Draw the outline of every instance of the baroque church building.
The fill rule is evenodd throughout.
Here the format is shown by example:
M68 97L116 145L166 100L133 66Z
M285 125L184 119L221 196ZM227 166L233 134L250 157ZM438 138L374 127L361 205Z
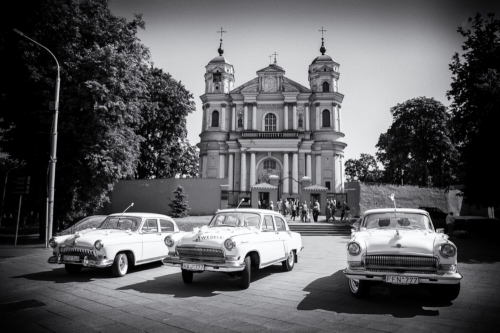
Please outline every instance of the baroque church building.
M272 64L256 72L256 77L239 86L235 86L235 68L223 55L222 42L218 50L219 55L211 60L206 67L205 80L205 94L200 97L203 104L203 120L201 142L197 144L200 150L200 178L220 178L228 181L222 192L221 201L227 201L227 207L236 207L239 203L257 208L259 203L265 208L273 200L275 209L277 199L298 199L302 202L318 200L323 214L327 198L335 198L339 201L345 201L343 160L345 145L341 120L343 95L339 91L339 64L327 55L322 37L321 54L313 60L308 69L309 88L286 77L285 70L276 63L276 57Z

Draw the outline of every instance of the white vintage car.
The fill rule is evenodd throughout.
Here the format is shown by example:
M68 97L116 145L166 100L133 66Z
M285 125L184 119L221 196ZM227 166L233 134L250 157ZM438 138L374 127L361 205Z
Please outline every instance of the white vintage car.
M280 214L271 210L255 209L228 209L218 211L207 226L196 228L190 233L169 235L165 241L169 251L168 256L162 262L168 266L176 266L181 268L183 281L187 284L191 283L193 279L193 273L201 273L205 271L230 273L241 277L241 287L245 289L249 287L251 278L251 267L263 268L280 262L285 271L291 271L297 261L297 255L303 249L301 235L295 232L291 232L284 217Z
M70 274L78 273L84 267L93 267L100 268L111 267L113 275L119 277L124 276L127 272L129 265L138 265L160 260L167 256L168 250L165 244L165 238L173 233L179 232L177 225L170 217L164 215L148 213L121 213L109 215L99 227L79 231L74 234L54 237L48 242L53 249L53 255L47 262L55 264L64 264L66 271Z
M352 237L347 246L347 268L343 271L348 279L349 289L353 295L360 298L368 295L372 286L378 283L384 283L404 285L423 285L429 288L430 294L442 300L452 301L457 297L460 291L460 281L462 277L457 268L457 248L441 230L435 231L428 212L418 209L375 209L366 211L362 217L358 220L356 228L352 230Z

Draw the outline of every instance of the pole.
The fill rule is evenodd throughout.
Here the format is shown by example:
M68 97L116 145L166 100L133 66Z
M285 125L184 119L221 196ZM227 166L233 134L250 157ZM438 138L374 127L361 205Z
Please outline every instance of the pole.
M6 191L8 179L8 175L10 171L18 167L14 167L10 169L9 169L6 174L5 179L3 193L1 204L0 213L0 227L1 225L1 224L3 216L3 212L4 202Z
M54 112L53 124L53 128L50 157L49 189L49 205L48 222L47 220L49 236L50 238L52 235L53 226L54 194L55 190L54 186L55 182L55 170L56 166L57 146L57 133L58 117L59 101L60 79L60 67L56 57L49 49L32 39L28 37L18 30L13 28L13 31L24 37L37 45L41 47L51 54L55 61L57 66L57 75L55 91Z
M45 213L46 213L45 219L46 223L45 238L45 247L48 248L49 246L49 232L48 234L49 229L48 218L49 203L49 199L47 196L46 201L46 209Z
M18 231L19 227L20 214L21 210L22 198L22 194L20 194L19 201L18 215L17 220L16 228L15 241L15 246L17 246Z

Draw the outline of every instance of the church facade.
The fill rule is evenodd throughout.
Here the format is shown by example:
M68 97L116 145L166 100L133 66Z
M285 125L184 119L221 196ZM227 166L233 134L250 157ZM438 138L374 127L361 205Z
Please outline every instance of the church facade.
M234 67L223 55L222 44L219 48L219 55L211 60L206 67L205 80L205 94L200 97L203 104L203 123L198 146L200 150L200 178L219 178L228 180L221 198L230 207L240 204L256 207L260 204L265 207L273 200L275 208L277 199L298 199L302 202L319 201L323 212L327 197L335 197L339 202L344 194L344 178L343 161L346 144L342 130L342 103L344 95L339 92L339 64L326 54L326 50L322 41L321 54L313 60L308 69L309 88L285 77L285 70L276 63L276 58L272 64L256 72L256 77L239 86L235 86Z

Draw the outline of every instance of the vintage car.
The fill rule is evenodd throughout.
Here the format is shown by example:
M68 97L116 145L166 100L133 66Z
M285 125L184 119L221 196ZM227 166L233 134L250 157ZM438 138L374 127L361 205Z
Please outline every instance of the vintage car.
M188 284L192 282L194 273L201 273L207 271L228 273L232 275L241 277L241 287L245 289L250 285L252 267L263 268L280 262L285 271L291 271L297 261L297 255L303 248L300 234L290 231L285 218L279 213L269 210L244 208L220 210L215 214L208 225L200 228L196 228L191 232L183 234L176 234L166 237L165 242L168 247L168 256L162 262L168 266L176 266L182 268L182 276L184 283Z
M98 268L111 267L113 275L119 277L124 276L127 272L129 265L138 265L160 260L167 256L168 250L165 244L165 238L173 233L179 232L177 225L170 217L164 215L148 213L121 213L109 215L98 228L86 229L71 235L58 236L51 239L49 243L53 250L53 255L47 262L55 264L64 264L66 271L70 274L78 273L84 267L93 267Z
M347 245L347 267L344 271L351 293L358 298L365 297L369 294L371 286L380 283L384 283L404 285L422 285L428 288L431 294L437 298L449 301L454 300L460 292L460 281L462 277L457 268L457 248L441 230L435 230L428 212L417 209L389 208L391 209L375 209L366 211L352 231L352 236Z

